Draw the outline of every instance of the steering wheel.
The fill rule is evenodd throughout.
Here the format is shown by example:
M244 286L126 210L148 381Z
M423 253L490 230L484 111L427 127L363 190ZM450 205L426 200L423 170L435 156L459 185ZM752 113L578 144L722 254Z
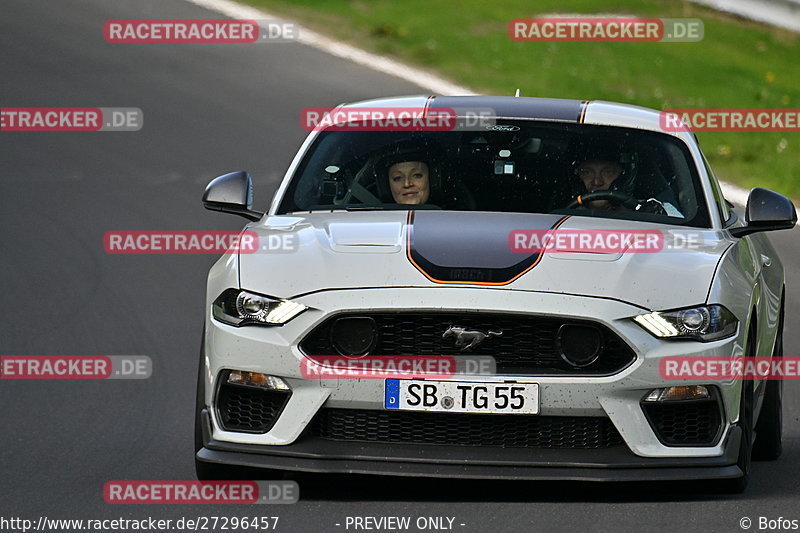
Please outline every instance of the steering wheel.
M613 191L603 190L580 195L565 208L568 209L574 209L580 206L587 206L588 203L593 201L604 200L611 202L612 204L619 205L628 209L634 210L640 202L635 198L629 194L618 191Z

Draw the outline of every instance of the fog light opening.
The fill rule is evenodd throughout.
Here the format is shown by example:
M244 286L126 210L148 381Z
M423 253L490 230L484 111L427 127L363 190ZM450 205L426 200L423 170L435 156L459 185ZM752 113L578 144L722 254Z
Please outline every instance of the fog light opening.
M333 345L340 354L346 356L363 356L369 354L373 349L377 341L377 327L374 319L370 317L344 317L336 320L331 329L331 340Z
M576 368L586 367L597 361L603 349L603 336L601 331L593 326L578 324L563 324L559 329L557 335L557 345L561 358L570 365Z
M265 390L284 391L290 391L291 389L287 383L282 378L261 373L234 370L230 372L226 383L248 387L257 388Z

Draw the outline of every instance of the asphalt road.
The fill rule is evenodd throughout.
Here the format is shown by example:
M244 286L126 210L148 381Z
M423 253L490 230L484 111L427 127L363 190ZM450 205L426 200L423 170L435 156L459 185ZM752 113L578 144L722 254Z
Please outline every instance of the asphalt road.
M785 454L775 463L755 463L750 489L740 497L707 494L695 484L643 485L602 485L571 483L499 483L300 477L301 503L289 506L108 505L100 494L105 481L131 479L194 479L192 443L195 373L202 324L205 277L215 257L199 255L107 255L100 240L107 230L237 229L244 220L203 210L200 199L205 183L222 172L243 169L254 175L257 206L264 209L304 134L298 123L300 109L371 97L425 92L409 83L362 68L295 43L247 45L142 45L105 43L101 33L103 21L114 18L221 18L180 0L2 0L0 7L0 106L138 107L144 111L144 127L140 132L0 133L0 354L45 355L150 355L154 364L152 378L140 381L0 381L0 518L179 518L183 516L280 516L278 531L343 531L346 516L455 516L455 530L600 531L679 529L683 531L740 531L739 518L749 516L757 529L759 516L799 519L800 397L796 383L787 383L785 405ZM799 235L796 230L772 236L788 267L787 355L798 342Z

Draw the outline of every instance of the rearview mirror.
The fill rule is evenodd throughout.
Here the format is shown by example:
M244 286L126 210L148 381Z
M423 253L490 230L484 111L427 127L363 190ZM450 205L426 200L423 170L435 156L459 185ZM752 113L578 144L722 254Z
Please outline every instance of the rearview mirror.
M242 216L252 221L258 221L264 213L252 210L253 198L253 182L248 172L238 171L219 176L211 181L206 188L202 201L206 209L230 213Z
M729 229L732 235L739 237L761 231L768 231L793 228L797 221L797 214L794 206L790 200L781 194L762 188L755 188L749 193L745 215L746 225Z

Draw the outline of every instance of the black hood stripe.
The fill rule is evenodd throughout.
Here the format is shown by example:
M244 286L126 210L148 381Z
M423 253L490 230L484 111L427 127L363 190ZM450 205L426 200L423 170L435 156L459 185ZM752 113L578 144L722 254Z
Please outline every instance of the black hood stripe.
M556 229L567 220L570 216L552 215L534 215L503 213L481 213L429 211L408 211L406 253L410 263L432 282L443 284L462 284L490 286L507 285L533 269L543 259L541 251L525 254L512 251L508 245L508 235L515 229L534 229L549 230Z

